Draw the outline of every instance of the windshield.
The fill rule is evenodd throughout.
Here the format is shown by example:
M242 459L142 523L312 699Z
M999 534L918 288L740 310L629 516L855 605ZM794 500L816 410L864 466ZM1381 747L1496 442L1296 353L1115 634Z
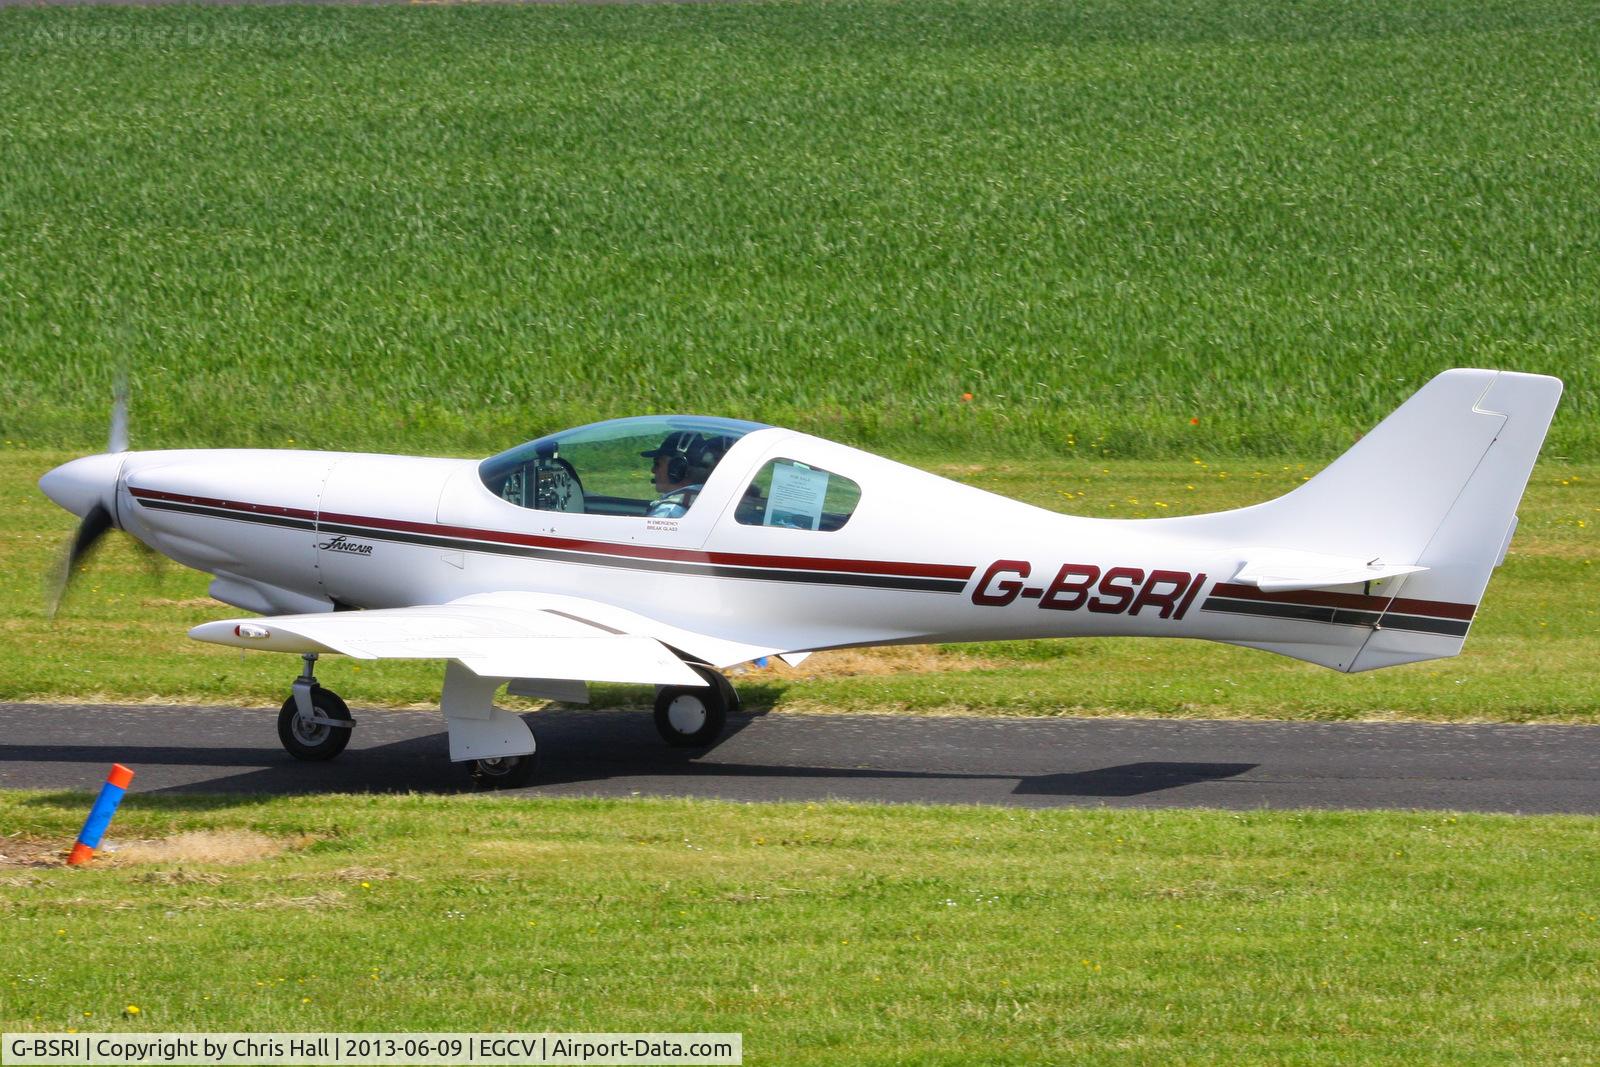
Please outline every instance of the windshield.
M530 509L592 514L677 517L687 512L713 469L736 441L754 430L769 428L761 423L701 416L648 416L605 421L543 437L482 461L478 471L485 486L504 500Z

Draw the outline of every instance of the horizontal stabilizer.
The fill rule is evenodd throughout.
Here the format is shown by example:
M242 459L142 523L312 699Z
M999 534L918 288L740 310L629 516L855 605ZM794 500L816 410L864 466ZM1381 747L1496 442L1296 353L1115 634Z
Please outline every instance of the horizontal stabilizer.
M1281 592L1327 588L1367 583L1428 570L1423 566L1412 564L1388 564L1373 560L1280 549L1262 549L1246 551L1247 561L1233 577L1233 583L1255 587L1265 592Z

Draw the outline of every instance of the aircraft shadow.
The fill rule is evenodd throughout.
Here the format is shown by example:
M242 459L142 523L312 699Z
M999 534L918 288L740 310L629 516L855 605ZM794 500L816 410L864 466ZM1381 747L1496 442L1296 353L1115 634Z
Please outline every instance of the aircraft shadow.
M1256 768L1259 764L1247 763L1158 762L1136 762L1079 772L1037 776L1023 779L1015 792L1020 795L1128 797L1238 776Z
M1005 797L1129 798L1244 774L1256 763L1136 762L1070 772L1031 775L827 765L838 756L793 763L717 760L716 749L697 752L669 748L659 740L647 713L582 712L554 716L536 712L530 719L540 742L541 768L535 784L522 793L611 792L716 795L721 785L753 800L766 791L747 787L771 781L775 796L795 796L783 783L839 782L855 796L866 782L884 784L883 799L913 800L897 782L935 783L930 800L958 803ZM192 794L465 793L477 791L463 767L449 763L444 730L362 745L360 726L350 751L328 763L297 762L276 746L74 745L0 744L0 770L9 765L69 763L105 766L115 761L151 768L146 789L135 788L135 795L173 798ZM753 724L756 716L731 716L719 748ZM70 794L42 793L29 802L80 806L82 800ZM26 774L7 776L7 785L29 786ZM156 767L180 769L157 778ZM786 746L784 756L805 756Z

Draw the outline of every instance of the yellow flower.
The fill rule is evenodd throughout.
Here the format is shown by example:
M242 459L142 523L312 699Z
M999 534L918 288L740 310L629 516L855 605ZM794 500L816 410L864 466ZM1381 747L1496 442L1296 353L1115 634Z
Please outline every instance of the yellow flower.
M130 1004L123 1009L123 1014L130 1017L139 1015L141 1009L136 1005Z

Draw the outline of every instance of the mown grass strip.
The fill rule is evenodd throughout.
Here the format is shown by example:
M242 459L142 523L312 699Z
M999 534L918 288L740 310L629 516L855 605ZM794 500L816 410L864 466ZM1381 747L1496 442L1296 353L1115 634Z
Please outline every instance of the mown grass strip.
M1449 721L1600 721L1600 668L1593 654L1600 631L1594 528L1600 520L1600 467L1547 463L1537 468L1521 509L1521 525L1506 564L1496 572L1461 657L1351 676L1253 651L1206 643L1133 640L1038 641L947 647L860 661L822 655L803 672L751 671L735 679L751 705L786 710L884 711L901 713L1102 714L1338 719L1410 718ZM298 666L290 656L233 652L188 640L185 631L201 622L240 614L206 597L207 576L172 565L155 572L117 536L86 568L59 618L44 619L43 576L54 566L74 521L40 494L33 482L65 454L0 451L0 552L9 564L0 574L0 699L102 699L279 704ZM1317 468L1301 462L1241 462L1195 459L1179 462L1000 459L938 467L951 476L1063 511L1109 517L1146 517L1219 510L1271 498L1297 485ZM436 663L326 658L318 674L356 706L437 703L442 670ZM600 685L595 696L602 704L648 704L650 690Z
M1593 819L1400 814L1047 811L441 797L154 798L134 795L122 807L114 835L123 842L205 830L237 847L85 869L0 868L0 912L9 936L0 982L0 1028L137 1030L740 1030L749 1063L1241 1063L1585 1062L1600 1054L1588 1008L1600 992ZM71 840L88 795L0 793L0 842ZM265 841L285 850L250 862L242 846Z

